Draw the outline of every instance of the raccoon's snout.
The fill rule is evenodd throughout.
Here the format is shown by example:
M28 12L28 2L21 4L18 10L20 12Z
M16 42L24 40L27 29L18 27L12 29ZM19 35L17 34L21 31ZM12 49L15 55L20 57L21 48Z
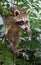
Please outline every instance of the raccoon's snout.
M27 30L27 28L24 29Z

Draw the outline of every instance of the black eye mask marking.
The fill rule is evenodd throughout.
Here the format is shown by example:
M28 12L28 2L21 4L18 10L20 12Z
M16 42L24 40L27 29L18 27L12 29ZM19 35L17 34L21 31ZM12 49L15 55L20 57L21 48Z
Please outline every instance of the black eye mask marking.
M23 21L17 21L16 24L21 26L25 24L25 22ZM28 24L28 21L26 21L26 24Z
M26 24L28 24L28 20L27 19Z
M22 25L20 26L24 25L24 21L17 21L16 24L18 25Z

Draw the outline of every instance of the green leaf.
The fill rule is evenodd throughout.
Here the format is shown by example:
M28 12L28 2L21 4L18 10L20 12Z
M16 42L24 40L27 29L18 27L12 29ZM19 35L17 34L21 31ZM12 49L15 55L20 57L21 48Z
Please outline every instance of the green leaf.
M0 2L4 2L3 3L8 1L6 0L0 0Z

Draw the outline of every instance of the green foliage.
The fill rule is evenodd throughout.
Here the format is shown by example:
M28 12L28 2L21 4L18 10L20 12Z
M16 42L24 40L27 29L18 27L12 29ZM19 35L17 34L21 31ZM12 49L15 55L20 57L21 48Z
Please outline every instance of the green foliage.
M8 11L8 9L10 6L9 2L6 0L0 0L0 15L4 16L7 15L11 15L12 13ZM5 5L5 3L6 3L6 4Z
M5 63L2 65L6 64L4 65L11 65L12 64L13 65L13 57L12 52L11 54L9 49L7 49L6 45L7 47L6 43L4 44L3 45L1 40L0 42L0 63Z
M2 29L3 25L0 25L0 31Z
M0 0L0 2L3 2L1 3L6 2L7 2L7 0Z
M19 54L19 56L17 56L16 61L15 61L17 65L41 65L41 38L39 39L37 41L37 36L39 38L39 36L41 33L41 32L37 31L39 29L35 30L35 28L37 28L41 29L41 4L40 6L41 2L40 4L41 0L14 0L13 2L12 0L12 4L14 2L15 5L19 5L19 6L26 10L29 9L31 10L29 20L30 18L30 25L32 32L32 38L33 39L29 40L26 38L27 34L23 32L26 32L23 30L21 31L22 35L22 38L24 38L24 40L21 40L20 44L19 45L20 50L22 47L22 51L19 53L23 53L24 52L28 55L29 59L27 60L28 59L25 60L23 56ZM6 41L3 45L1 40L0 43L0 65L14 65L14 56L12 52L11 54L11 50L7 48L7 43ZM8 10L10 6L9 2L6 0L0 0L0 15L3 15L1 16L5 15L4 16L10 14L11 16L12 13L8 11ZM2 27L3 26L0 26L0 30ZM7 8L4 7L5 5L6 7ZM5 4L6 1L6 6ZM2 3L2 4L1 5L1 3ZM19 4L19 3L20 3L21 4Z

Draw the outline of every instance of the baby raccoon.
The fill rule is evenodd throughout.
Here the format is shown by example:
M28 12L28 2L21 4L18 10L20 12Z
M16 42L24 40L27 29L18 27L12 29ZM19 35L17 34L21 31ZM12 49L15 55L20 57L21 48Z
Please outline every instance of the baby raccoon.
M30 35L30 31L29 18L29 14L30 10L28 10L26 11L18 6L14 6L9 9L9 10L12 14L13 15L9 15L4 18L3 17L4 23L4 30L5 28L4 34L6 38L7 38L9 43L8 47L11 48L11 49L15 55L16 54L18 53L19 38L20 36L20 30L23 29L28 33L28 37Z

